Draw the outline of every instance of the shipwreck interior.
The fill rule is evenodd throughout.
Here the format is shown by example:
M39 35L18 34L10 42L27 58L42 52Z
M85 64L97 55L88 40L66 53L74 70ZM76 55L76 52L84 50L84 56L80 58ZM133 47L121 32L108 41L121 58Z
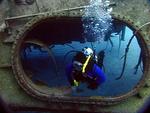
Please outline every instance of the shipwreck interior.
M140 85L142 85L145 78L146 67L147 59L145 58L146 54L146 47L142 38L142 37L138 31L135 35L135 28L125 21L113 18L113 24L111 29L105 37L103 41L99 42L88 39L87 40L85 35L84 35L82 19L79 17L56 17L51 18L46 18L42 19L31 26L24 32L20 36L17 42L13 59L14 69L19 83L29 94L33 93L39 98L47 101L48 95L52 95L52 97L56 97L61 96L67 98L76 98L80 100L84 99L91 96L98 96L105 101L109 98L113 98L114 99L118 97L123 97L130 95L134 95ZM100 51L104 51L105 55L102 70L107 74L107 79L105 83L101 85L98 89L94 90L86 89L87 85L83 83L80 84L81 92L72 92L70 85L67 79L65 70L67 65L72 61L73 57L76 53L76 51L81 51L85 47L91 47L96 49L96 54L98 55ZM79 97L83 97L82 99ZM133 38L133 40L130 39Z

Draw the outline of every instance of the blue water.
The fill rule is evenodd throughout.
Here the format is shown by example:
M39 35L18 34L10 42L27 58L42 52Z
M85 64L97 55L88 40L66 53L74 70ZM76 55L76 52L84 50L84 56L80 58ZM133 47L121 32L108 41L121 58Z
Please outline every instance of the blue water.
M39 81L45 84L49 87L53 87L70 86L70 85L67 79L65 71L66 65L71 63L75 53L71 53L65 58L66 53L73 50L81 51L85 47L91 47L92 49L91 42L92 42L97 54L102 50L106 51L105 52L105 56L104 61L105 70L103 70L107 77L106 82L101 85L98 89L92 90L87 88L87 84L83 83L78 87L84 91L79 93L75 91L71 92L71 96L115 96L124 94L128 92L134 88L140 79L142 75L142 69L138 68L137 72L138 73L134 74L135 69L134 68L138 61L141 49L135 37L132 41L128 54L126 66L124 74L122 78L118 80L115 79L120 75L123 65L123 59L120 58L125 54L125 50L129 40L133 34L132 30L125 26L123 23L121 24L111 18L110 13L107 9L107 3L103 2L100 0L91 0L88 7L85 9L85 13L82 17L80 21L76 20L62 20L55 22L44 21L43 24L37 26L32 32L30 32L28 37L40 37L39 39L44 41L49 44L47 41L54 42L56 43L51 45L55 46L50 49L51 53L55 60L56 66L52 59L49 55L47 51L41 50L37 48L31 47L29 45L30 51L26 48L24 52L22 50L22 62L24 69L27 74L32 74L31 80L37 85ZM124 28L124 36L120 37L122 32ZM56 42L60 39L61 44ZM141 68L143 68L142 64L141 62ZM111 40L110 42L109 37ZM26 56L23 55L26 54Z
M140 48L138 43L135 37L130 46L129 53L128 52L127 62L125 70L123 77L119 80L114 80L120 75L122 68L123 60L120 59L124 54L126 46L129 40L133 33L132 32L128 27L126 27L125 38L124 42L122 39L120 50L118 49L119 47L119 36L114 33L112 33L113 38L112 36L111 38L114 45L112 48L111 44L107 41L99 42L98 41L93 43L96 48L96 53L97 53L102 50L105 49L106 54L104 59L105 73L107 75L107 79L106 82L101 85L98 89L94 90L89 89L87 88L87 84L83 83L78 87L81 87L79 88L84 90L85 91L79 93L77 92L72 92L72 96L97 96L95 95L104 96L115 96L127 93L128 92L133 88L134 88L140 79L142 75L142 72L140 68L138 69L137 74L133 74L135 70L134 69L135 65L137 64L140 53ZM90 42L82 43L75 41L70 42L72 43L60 45L55 45L51 50L52 53L55 58L57 64L57 68L58 76L56 73L56 69L52 60L49 56L47 51L42 51L42 52L38 49L31 48L32 51L30 51L26 50L26 58L24 58L25 64L25 69L32 72L33 76L31 79L35 82L39 80L43 82L49 86L47 87L70 86L65 73L65 68L67 64L71 62L73 57L76 54L74 53L69 54L64 60L65 55L68 51L73 50L82 50L83 47L91 47L91 43Z

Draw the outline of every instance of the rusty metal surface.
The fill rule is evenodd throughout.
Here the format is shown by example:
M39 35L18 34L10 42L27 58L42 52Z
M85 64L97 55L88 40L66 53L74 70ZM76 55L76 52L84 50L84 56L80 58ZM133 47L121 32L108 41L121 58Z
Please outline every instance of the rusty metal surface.
M142 86L143 86L145 82L145 78L146 80L148 75L149 61L149 56L148 51L146 46L144 37L141 30L136 34L138 34L140 38L138 39L140 43L142 50L143 51L144 51L145 66L145 70L144 74L136 87L130 92L124 95L123 95L116 97L95 97L97 98L91 97L72 97L66 96L62 93L64 92L57 92L57 90L55 89L50 89L51 91L56 90L54 94L53 92L48 93L44 93L40 88L36 88L27 78L27 76L23 70L21 65L20 65L21 63L19 59L19 50L21 46L22 42L23 43L26 32L27 31L33 28L38 22L46 20L48 18L50 18L54 16L51 14L47 14L35 18L28 23L26 25L20 33L18 34L13 46L12 55L12 64L14 73L20 85L26 92L32 96L42 100L44 100L52 102L58 101L61 102L78 103L85 104L93 104L98 105L96 104L107 105L114 104L114 103L122 101L133 95L137 93ZM134 22L131 22L131 20L126 20L126 18L125 17L121 17L117 15L113 15L113 17L125 23L133 28L134 30L139 29L139 27L134 25ZM82 12L77 13L77 15L71 12L70 11L68 16L68 12L63 12L59 13L56 13L55 16L58 20L58 16L59 18L67 15L68 17L82 16Z
M12 72L11 68L4 69L0 68L0 78L1 76L0 89L1 94L7 102L15 104L16 102L16 106L19 106L20 103L25 106L29 107L29 106L45 108L54 109L58 109L58 107L61 109L71 109L79 111L91 111L95 112L104 111L116 111L124 112L127 107L129 112L135 112L139 108L150 93L150 89L143 89L142 87L145 83L145 82L149 83L149 77L150 73L149 69L150 39L150 28L148 25L138 33L139 37L138 41L139 41L143 51L145 52L145 65L146 69L143 76L141 80L134 89L130 92L124 95L118 97L110 98L102 98L98 97L88 98L84 98L61 96L54 96L47 93L42 93L38 88L33 86L31 82L26 77L25 73L21 69L18 59L17 55L18 55L17 51L23 38L22 35L35 23L44 19L45 18L65 16L74 17L78 16L82 16L82 10L70 11L64 11L57 13L51 13L54 11L65 8L84 5L87 4L87 1L82 0L81 4L77 3L81 1L65 0L61 1L57 0L56 2L52 1L52 5L49 1L45 2L38 1L40 9L38 12L36 4L33 5L33 10L29 11L30 6L19 8L21 6L10 6L14 8L12 11L11 16L21 15L35 13L46 11L50 10L50 13L39 16L33 19L31 18L26 21L30 21L23 28L21 27L25 25L22 22L19 27L15 26L12 26L15 30L12 31L12 35L8 36L1 35L6 38L0 38L0 63L2 63L4 67L10 66L12 64L14 74ZM112 0L118 4L114 9L112 16L126 23L132 27L136 30L145 23L149 21L150 15L150 5L147 0L140 1L142 0L123 0L125 1L117 0ZM138 92L144 93L144 98L140 100L132 96ZM102 108L101 105L110 105L115 104L122 101L122 103L112 106ZM14 80L14 75L15 75L20 85L25 91L25 92L21 89L17 84L15 78ZM11 43L4 43L4 40L8 38L9 37ZM43 100L47 101L46 103L39 100ZM33 97L27 95L26 96L26 92ZM14 13L17 9L18 13ZM136 103L133 105L132 104L132 102ZM51 9L45 9L49 7ZM13 42L13 47L11 46ZM14 98L11 96L14 95ZM18 21L15 23L19 23Z

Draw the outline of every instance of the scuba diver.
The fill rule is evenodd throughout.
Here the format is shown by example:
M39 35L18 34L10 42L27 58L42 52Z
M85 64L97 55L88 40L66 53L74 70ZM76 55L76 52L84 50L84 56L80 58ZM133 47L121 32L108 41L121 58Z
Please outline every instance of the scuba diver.
M81 50L83 51L78 51L74 57L71 64L69 64L66 68L66 73L68 80L72 87L72 89L76 89L79 85L82 81L83 82L87 83L87 88L92 89L97 89L99 85L103 83L106 79L106 76L98 65L97 62L98 62L97 60L97 56L95 55L94 54L93 50L90 48L86 47Z

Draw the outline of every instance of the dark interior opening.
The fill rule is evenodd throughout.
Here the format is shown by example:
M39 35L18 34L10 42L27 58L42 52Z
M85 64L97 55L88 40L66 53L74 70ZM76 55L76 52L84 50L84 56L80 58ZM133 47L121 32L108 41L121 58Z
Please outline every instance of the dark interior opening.
M38 23L36 24L38 25L33 26L34 28L28 33L26 37L30 38L29 39L34 37L35 38L36 38L47 44L63 44L68 43L72 41L80 41L80 42L84 41L84 38L82 38L83 29L82 24L81 18L70 18L63 17L59 18L54 18L46 19Z

